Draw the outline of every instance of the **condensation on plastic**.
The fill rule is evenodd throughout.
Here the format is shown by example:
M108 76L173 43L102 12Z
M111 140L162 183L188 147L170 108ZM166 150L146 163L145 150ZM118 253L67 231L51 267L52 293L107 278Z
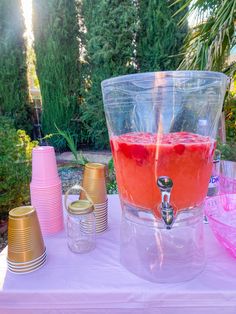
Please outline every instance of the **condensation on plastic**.
M154 133L161 132L165 133L182 130L196 133L198 128L198 121L203 119L207 121L207 134L202 134L215 138L226 88L228 83L228 77L221 73L216 72L198 71L168 71L166 72L158 72L134 74L112 78L102 82L103 99L108 128L110 135L118 135L130 132L150 132Z

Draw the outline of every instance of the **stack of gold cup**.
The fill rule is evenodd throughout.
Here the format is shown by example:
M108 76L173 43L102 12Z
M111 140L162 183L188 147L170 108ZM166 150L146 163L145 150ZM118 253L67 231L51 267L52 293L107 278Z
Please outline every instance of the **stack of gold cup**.
M105 165L98 163L86 163L85 167L82 185L84 189L85 189L92 200L95 208L94 212L96 220L96 233L100 233L105 231L108 227L108 203L106 187L105 174ZM86 199L85 193L81 191L80 199Z
M22 206L11 210L9 213L8 232L8 255L7 259L9 271L20 274L28 273L36 270L43 266L46 260L46 251L40 227L36 211L34 207L30 206Z

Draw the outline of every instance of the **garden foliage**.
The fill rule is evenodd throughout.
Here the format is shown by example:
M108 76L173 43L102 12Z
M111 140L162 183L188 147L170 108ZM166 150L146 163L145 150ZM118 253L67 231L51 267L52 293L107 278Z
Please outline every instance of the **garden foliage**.
M36 64L37 73L39 80L43 106L42 127L44 134L56 133L55 124L62 130L66 130L73 134L78 132L79 125L77 118L79 109L79 105L78 101L80 92L80 66L79 62L80 48L78 39L79 33L79 28L77 6L77 0L33 0L33 24L35 40ZM61 137L52 137L51 141L57 148L61 149L66 146L65 140Z
M235 93L230 93L226 99L225 101L224 108L225 115L226 121L225 120L226 132L227 140L230 142L235 142L236 144L236 97ZM235 155L235 159L236 161L236 157Z
M137 3L139 19L139 30L137 33L137 61L138 69L142 72L156 71L175 70L178 66L182 59L180 55L180 51L183 45L183 43L188 31L187 22L180 27L178 24L187 10L187 8L176 16L172 16L180 7L179 3L175 4L176 0L167 1L165 0L138 0Z
M29 203L29 185L31 174L31 154L32 150L37 144L37 142L32 142L29 136L22 130L16 130L13 124L13 121L6 117L0 115L0 136L1 140L0 151L0 216L7 215L8 211L13 208L25 204Z
M177 6L169 7L170 3L163 0L155 1L139 0L141 1L125 0L120 1L116 0L104 0L99 1L90 0L83 0L81 14L83 18L84 24L86 31L85 35L86 59L88 65L87 70L87 84L84 96L84 102L82 108L81 120L83 129L82 138L85 142L88 142L96 148L108 147L108 136L103 108L101 89L101 81L114 76L123 75L137 72L176 69L180 61L179 52L182 46L183 39L186 34L187 28L178 29L177 24L181 17L172 18L173 13Z
M178 0L178 2L182 7L179 12L176 12L177 15L185 9L186 1L190 8L190 10L183 20L187 19L189 14L195 11L196 18L198 22L191 30L187 36L183 50L185 53L183 60L180 65L179 69L198 70L207 70L223 72L235 81L236 77L236 62L229 63L228 58L231 50L236 44L235 28L236 16L236 4L235 0ZM236 149L235 145L236 139L236 105L235 86L233 93L229 92L225 100L224 107L226 122L225 120L226 129L227 145L221 147L223 150L223 158L225 158L236 161Z
M54 0L50 1L42 0L33 0L35 47L36 52L37 68L42 96L43 106L43 119L42 123L44 134L55 134L55 123L61 131L69 132L73 136L78 133L79 142L94 148L108 148L108 135L103 107L101 88L101 81L110 77L144 71L167 70L176 68L180 61L179 53L186 30L186 26L179 30L177 24L182 16L171 17L179 4L170 7L171 1L156 0L88 0L78 1ZM66 146L66 142L61 138L52 137L51 140L58 149Z
M0 3L0 115L7 115L13 117L16 128L22 128L30 132L32 128L28 89L27 76L26 51L26 44L23 35L25 31L24 22L21 7L21 0L1 0Z
M235 0L178 0L178 2L182 7L182 11L176 13L177 15L185 9L186 1L190 8L188 13L185 17L185 22L191 12L195 11L195 18L198 22L191 30L188 35L184 47L185 55L180 67L183 69L204 70L219 71L223 71L231 49L235 46L236 40L235 33L236 7Z
M135 44L134 42L137 29L137 10L132 0L102 0L98 1L92 0L84 0L82 4L81 13L86 31L84 44L86 49L85 54L85 59L88 65L86 70L87 84L84 95L84 102L82 108L82 113L81 120L83 127L83 132L82 137L83 141L88 142L96 148L103 148L108 146L108 137L103 106L101 88L101 81L114 76L132 73L136 72L134 56Z

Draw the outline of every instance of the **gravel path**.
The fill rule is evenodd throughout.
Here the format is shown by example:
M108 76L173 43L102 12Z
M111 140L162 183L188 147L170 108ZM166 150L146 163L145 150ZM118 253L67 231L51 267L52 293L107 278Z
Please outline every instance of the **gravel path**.
M83 168L82 166L80 167L61 167L58 169L59 175L61 179L62 183L62 190L63 194L65 194L69 188L76 184L77 184L81 183L83 172ZM71 194L73 194L73 192L72 190ZM74 192L75 194L76 192L76 191Z

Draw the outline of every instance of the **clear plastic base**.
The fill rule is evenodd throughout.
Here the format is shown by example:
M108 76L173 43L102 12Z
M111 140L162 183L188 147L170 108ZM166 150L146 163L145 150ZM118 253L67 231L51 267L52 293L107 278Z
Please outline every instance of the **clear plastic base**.
M203 216L201 207L190 209L179 213L171 230L165 228L164 223L160 220L155 219L151 212L143 211L123 202L123 212L121 224L121 244L120 248L121 262L129 271L140 277L153 282L166 283L173 283L191 280L203 270L205 265L204 239L203 228Z

